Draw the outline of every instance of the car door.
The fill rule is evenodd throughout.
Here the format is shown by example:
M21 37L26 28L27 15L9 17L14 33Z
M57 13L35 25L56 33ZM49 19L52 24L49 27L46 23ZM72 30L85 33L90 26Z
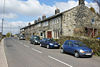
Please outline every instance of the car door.
M45 39L42 39L42 45L45 46Z
M48 40L46 38L44 41L44 45L46 48Z
M67 41L67 42L64 47L65 47L65 51L69 53L72 53L73 51L73 45L72 41Z
M66 52L68 52L68 48L66 47L68 47L68 43L69 41L68 40L64 42L63 46L63 50Z

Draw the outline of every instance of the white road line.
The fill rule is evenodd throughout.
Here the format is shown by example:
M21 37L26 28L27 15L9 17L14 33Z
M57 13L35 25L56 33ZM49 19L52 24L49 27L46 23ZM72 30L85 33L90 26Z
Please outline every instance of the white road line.
M33 48L31 49L39 53L43 53L42 52Z
M25 45L24 44L25 47L29 48L29 46Z
M67 66L72 67L74 67L66 63L55 58L51 56L48 56L48 57L61 63Z

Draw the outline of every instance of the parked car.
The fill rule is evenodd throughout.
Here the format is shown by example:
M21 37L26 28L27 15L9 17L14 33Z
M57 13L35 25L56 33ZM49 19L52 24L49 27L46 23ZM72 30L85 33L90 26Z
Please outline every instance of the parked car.
M30 39L30 43L35 45L40 44L40 37L35 35L32 35Z
M50 48L59 48L60 46L58 43L51 39L45 38L43 38L40 42L40 46L43 47L45 47L49 49Z
M66 53L74 54L73 55L78 58L79 57L92 57L93 53L93 50L92 49L87 47L85 44L80 41L74 40L66 40L62 46L61 52L63 53L67 52Z
M19 40L25 40L25 36L23 35L19 35Z
M96 38L100 40L100 37Z

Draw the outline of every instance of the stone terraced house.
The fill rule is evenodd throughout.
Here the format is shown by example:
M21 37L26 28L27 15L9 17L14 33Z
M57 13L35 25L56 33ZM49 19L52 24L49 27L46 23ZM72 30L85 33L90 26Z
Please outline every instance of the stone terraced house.
M60 10L58 9L55 10L55 15L51 16L47 18L46 17L45 15L42 16L42 20L40 17L37 21L36 19L34 24L30 24L27 26L20 29L21 33L23 32L25 34L26 38L28 38L32 35L37 35L43 38L43 37L50 38L58 39L61 36L86 36L93 37L98 36L98 32L100 29L100 18L97 14L93 12L86 6L85 5L84 0L79 0L79 5L69 10L67 10L63 12L60 13Z

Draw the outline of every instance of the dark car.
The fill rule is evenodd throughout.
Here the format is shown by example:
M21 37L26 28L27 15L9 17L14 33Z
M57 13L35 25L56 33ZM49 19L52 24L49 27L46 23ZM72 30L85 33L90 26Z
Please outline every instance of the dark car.
M51 39L45 38L43 38L40 42L40 46L43 47L45 47L49 49L50 48L59 48L60 46L58 43Z
M65 53L66 52L74 55L74 56L78 58L79 57L92 57L93 53L92 49L87 47L86 45L79 41L75 40L67 40L67 42L66 40L62 46L61 52Z
M35 45L40 44L40 38L41 37L32 35L30 39L30 43Z
M19 35L19 40L25 40L25 36L23 35Z

